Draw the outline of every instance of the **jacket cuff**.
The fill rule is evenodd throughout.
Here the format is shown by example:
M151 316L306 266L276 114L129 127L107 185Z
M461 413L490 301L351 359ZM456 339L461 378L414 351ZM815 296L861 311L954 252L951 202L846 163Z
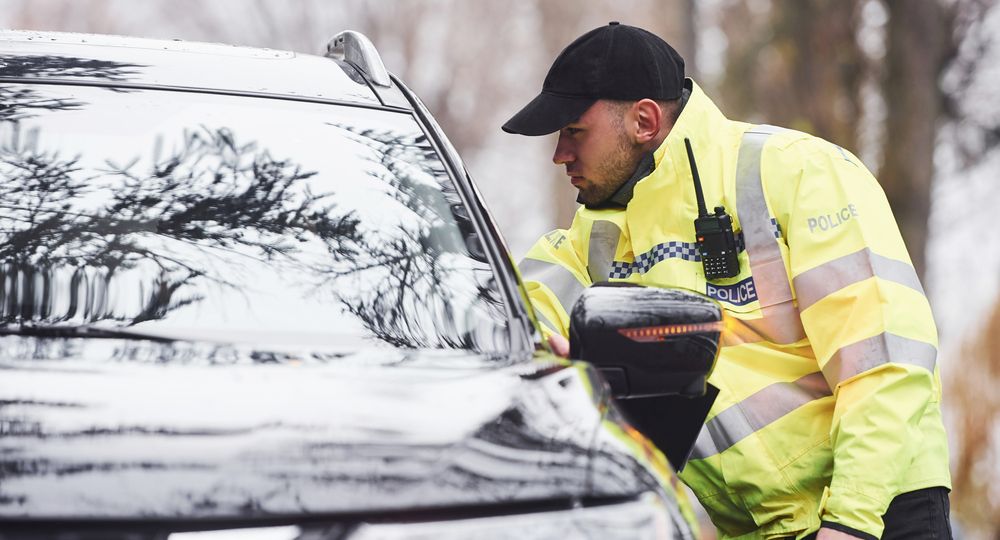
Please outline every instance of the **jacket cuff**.
M884 525L882 517L889 503L882 504L874 497L851 489L827 487L824 492L820 507L820 519L824 526L862 538L878 540L884 531Z
M821 521L821 527L839 531L865 540L880 540L875 536L870 534L835 522L825 521Z

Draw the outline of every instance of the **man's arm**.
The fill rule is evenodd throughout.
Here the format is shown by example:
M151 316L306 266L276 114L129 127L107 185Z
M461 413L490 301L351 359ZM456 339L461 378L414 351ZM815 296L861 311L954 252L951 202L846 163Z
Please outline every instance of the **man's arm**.
M530 300L541 323L544 335L554 347L560 346L568 335L569 321L569 313L573 304L585 288L591 284L586 267L571 230L555 230L541 237L518 265ZM564 356L568 354L568 342L566 342L566 352Z
M931 312L881 188L860 162L846 151L819 140L806 140L804 153L780 152L764 167L801 171L797 186L783 203L777 201L777 214L786 229L793 282L803 324L820 366L836 398L830 436L834 455L833 478L819 510L826 529L820 539L844 532L860 538L879 538L883 530L882 515L901 488L904 475L921 441L920 421L928 405L935 406L941 395L935 372L937 337Z

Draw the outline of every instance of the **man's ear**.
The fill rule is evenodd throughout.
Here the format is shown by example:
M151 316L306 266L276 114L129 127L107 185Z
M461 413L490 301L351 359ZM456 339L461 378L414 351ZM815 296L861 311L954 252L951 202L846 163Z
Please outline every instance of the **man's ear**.
M634 124L634 131L632 134L638 144L645 144L656 139L659 135L662 128L664 127L662 121L662 109L656 101L649 99L643 99L634 103L632 109Z

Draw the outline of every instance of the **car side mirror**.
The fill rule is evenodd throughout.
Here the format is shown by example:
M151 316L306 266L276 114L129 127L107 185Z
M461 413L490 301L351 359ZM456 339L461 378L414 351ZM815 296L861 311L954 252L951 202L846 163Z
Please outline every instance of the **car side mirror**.
M713 369L719 352L723 312L721 306L714 300L696 293L680 289L645 287L628 283L599 283L585 290L572 308L570 327L570 356L593 364L607 379L615 398L630 398L675 395L690 397L703 396L706 391L706 381Z

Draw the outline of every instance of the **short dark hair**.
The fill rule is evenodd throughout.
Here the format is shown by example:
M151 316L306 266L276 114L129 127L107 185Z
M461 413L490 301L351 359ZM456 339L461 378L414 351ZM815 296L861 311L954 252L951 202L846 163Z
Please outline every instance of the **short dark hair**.
M670 119L671 124L675 124L679 118L680 115L683 108L681 102L683 98L677 98L677 99L666 101L657 101L661 108L666 111L666 117Z
M663 112L665 117L670 120L670 124L675 124L679 117L682 109L681 104L681 97L673 100L654 100L660 107ZM611 105L613 110L619 115L623 115L628 108L639 100L608 100Z

